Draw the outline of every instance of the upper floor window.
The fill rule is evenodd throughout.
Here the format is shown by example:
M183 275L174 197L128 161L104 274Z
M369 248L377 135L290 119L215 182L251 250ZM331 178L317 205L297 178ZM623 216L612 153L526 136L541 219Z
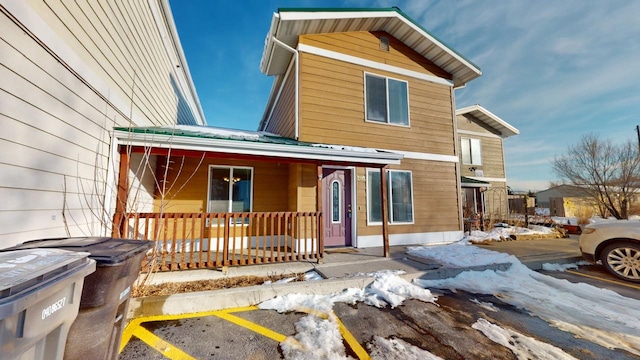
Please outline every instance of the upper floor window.
M408 126L409 122L408 87L407 82L370 74L365 74L365 96L366 120L399 125Z
M480 139L461 138L461 146L462 160L463 164L468 165L482 165Z

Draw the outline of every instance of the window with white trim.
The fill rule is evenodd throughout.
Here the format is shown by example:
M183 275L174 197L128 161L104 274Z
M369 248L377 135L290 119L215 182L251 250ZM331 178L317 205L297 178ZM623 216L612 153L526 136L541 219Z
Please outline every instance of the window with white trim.
M217 166L210 165L209 170L209 191L207 208L208 212L252 212L252 200L253 168L249 167L239 167Z
M371 121L405 126L409 126L408 82L371 74L365 74L365 115L367 121Z
M481 152L481 144L479 139L465 138L461 138L461 146L462 160L463 164L468 165L482 165Z
M413 223L413 215L414 211L413 206L412 175L411 171L393 170L387 170L388 211L390 224L407 223ZM367 211L368 223L382 223L382 217L380 179L380 172L376 169L367 169Z

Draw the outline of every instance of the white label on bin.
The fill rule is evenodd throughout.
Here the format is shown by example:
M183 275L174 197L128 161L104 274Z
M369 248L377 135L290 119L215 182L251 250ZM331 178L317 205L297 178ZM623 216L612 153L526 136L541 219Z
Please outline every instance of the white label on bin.
M48 317L52 315L56 312L64 307L66 302L66 296L46 307L42 310L42 314L41 319L44 320Z
M126 288L121 292L119 299L120 300L121 300L127 296L130 292L131 287L130 286Z

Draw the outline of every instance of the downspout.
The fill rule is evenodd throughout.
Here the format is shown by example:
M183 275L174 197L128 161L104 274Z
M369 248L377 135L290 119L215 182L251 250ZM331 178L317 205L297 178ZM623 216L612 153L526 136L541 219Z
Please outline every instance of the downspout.
M279 40L275 37L272 37L272 40L278 45L291 52L295 55L295 121L294 125L295 129L295 139L298 140L299 136L299 52L295 49L286 44Z
M467 85L465 84L457 87L452 86L450 89L451 104L452 110L452 115L454 134L454 152L458 160L455 164L456 180L456 185L458 202L459 226L462 231L464 236L464 219L462 199L462 188L461 183L462 169L460 157L460 141L458 132L455 97L455 90L463 87ZM475 197L475 190L474 192L474 199Z

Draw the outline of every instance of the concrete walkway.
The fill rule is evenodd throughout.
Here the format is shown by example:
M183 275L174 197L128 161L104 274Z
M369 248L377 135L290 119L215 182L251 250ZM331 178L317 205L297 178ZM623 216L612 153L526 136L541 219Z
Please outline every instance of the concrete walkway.
M328 294L352 287L364 288L375 280L366 274L381 270L402 270L406 273L400 276L409 281L416 278L436 278L451 277L470 269L450 268L443 267L439 264L407 255L405 246L395 246L390 248L390 256L386 258L382 257L382 248L352 249L328 249L322 264L306 261L277 264L231 267L226 274L218 270L190 270L173 272L155 273L148 279L147 284L189 281L248 275L266 276L271 275L293 274L315 270L327 280L264 285L145 298L133 298L130 303L128 318L166 314L179 314L219 310L234 307L254 305L275 296L291 293L316 294ZM497 242L479 246L486 249L513 254L532 270L539 270L543 263L573 263L581 260L576 237L565 239L546 239ZM490 266L485 266L472 270L498 269L505 270L509 264L495 264Z

